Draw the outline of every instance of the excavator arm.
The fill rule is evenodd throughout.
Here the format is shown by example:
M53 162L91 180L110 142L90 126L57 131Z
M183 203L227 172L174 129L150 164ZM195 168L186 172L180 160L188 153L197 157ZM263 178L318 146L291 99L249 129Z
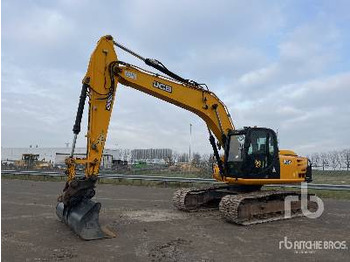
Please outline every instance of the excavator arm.
M195 113L205 121L208 127L211 142L221 171L223 170L223 165L219 156L217 146L224 146L227 135L234 127L226 107L216 95L195 82L184 79L169 71L158 61L151 59L143 59L147 65L151 66L169 76L162 76L123 62L118 60L114 45L118 45L111 36L104 36L98 42L96 47L91 56L86 74L83 81L77 113L73 130L74 135L71 154L66 160L67 167L66 171L67 181L56 210L59 218L66 223L83 239L92 239L105 237L105 233L101 231L98 221L99 203L94 203L91 199L95 194L94 188L96 183L104 147L118 83L128 86ZM87 141L87 152L85 158L75 158L74 153L77 137L81 130L81 124L85 103L88 98L88 124L86 137ZM85 177L76 177L76 165L85 165ZM212 133L216 136L218 143L216 144ZM131 53L139 57L136 53Z
M202 118L206 123L209 131L213 133L217 139L220 146L223 147L227 138L227 134L234 129L233 123L226 107L222 101L212 92L199 85L193 81L189 81L178 77L182 82L175 79L150 72L130 64L119 61L115 52L114 45L115 43L111 36L104 36L99 41L94 51L91 56L87 72L83 80L83 85L80 97L80 102L78 107L76 120L73 128L74 136L71 156L67 160L67 168L68 181L72 181L75 177L75 165L80 164L85 165L85 177L98 176L100 163L107 135L110 118L113 107L116 89L118 83L128 86L190 111ZM79 133L86 95L89 100L87 142L87 157L82 159L78 159L73 156L77 136ZM150 59L146 59L148 65L153 65ZM169 71L171 76L177 76Z
M112 38L108 36L101 38L91 56L86 74L84 78L75 123L73 127L74 136L71 155L67 160L67 168L68 182L73 180L76 174L75 167L78 164L85 165L85 177L98 176L101 160L108 131L108 128L113 107L116 89L117 87L115 79L112 75L110 65L118 59L115 52L114 53ZM88 110L87 145L87 149L86 158L80 159L74 158L74 152L77 136L80 132L81 128L81 123L85 101L88 96Z
M235 130L229 112L222 101L204 85L191 80L185 79L170 71L160 62L154 59L144 58L114 41L111 36L104 36L98 42L96 47L91 56L86 75L83 79L83 83L73 131L74 135L71 154L66 160L67 168L66 173L68 178L56 209L57 216L72 228L82 239L93 239L106 237L106 233L101 230L98 220L101 203L94 203L91 199L95 194L95 186L107 137L108 129L118 83L135 89L165 101L194 113L204 120L208 128L210 140L217 162L217 166L214 170L214 178L230 185L252 185L254 189L268 183L296 183L305 181L307 174L307 159L299 157L292 151L285 151L279 154L276 135L271 129L261 128L247 128L243 130ZM74 151L77 137L81 129L81 122L85 104L88 98L87 154L85 158L75 158ZM118 60L114 45L128 52L164 74L160 75ZM85 165L85 177L76 177L76 165ZM176 206L183 208L186 194L182 192L177 200ZM211 193L202 199L209 199L218 195L222 197L223 192L216 194ZM219 157L219 150L222 146L224 150L224 157ZM287 165L280 168L280 163ZM206 190L203 194L209 194Z
M90 240L113 236L112 232L101 229L99 222L99 212L101 207L101 203L96 203L90 199L95 195L95 186L105 144L117 86L112 71L111 64L118 60L114 51L112 38L107 36L100 39L94 51L91 56L86 74L83 80L79 103L73 130L74 135L71 154L66 160L67 170L66 168L67 181L62 194L58 199L58 203L56 209L56 213L60 220L65 223L84 240ZM87 150L85 158L75 158L74 153L77 137L81 130L81 123L86 99L88 99L88 122L86 138L87 140ZM81 165L85 166L85 176L81 178L76 176L76 165Z

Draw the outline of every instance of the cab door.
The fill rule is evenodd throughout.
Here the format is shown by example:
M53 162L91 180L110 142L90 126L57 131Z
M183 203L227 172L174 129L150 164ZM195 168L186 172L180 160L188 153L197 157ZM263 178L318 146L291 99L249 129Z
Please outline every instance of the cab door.
M270 129L264 128L252 128L248 130L246 137L245 146L246 150L242 168L246 178L260 178L264 179L273 178L275 179L280 177L280 169L278 155L277 137L274 131Z

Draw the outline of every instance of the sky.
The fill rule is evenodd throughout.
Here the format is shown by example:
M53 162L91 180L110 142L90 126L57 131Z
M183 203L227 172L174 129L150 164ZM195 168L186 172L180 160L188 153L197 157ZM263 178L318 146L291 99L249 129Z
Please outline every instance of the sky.
M1 80L2 132L1 147L28 147L33 144L42 147L62 147L73 139L72 128L77 108L81 85L91 53L100 37L109 34L117 41L143 56L160 60L171 70L182 76L207 85L227 106L237 129L246 126L267 126L278 132L280 149L292 149L299 154L305 154L350 148L350 2L345 0L325 1L219 1L183 1L128 0L124 1L76 1L72 0L42 1L3 0L1 14L2 63ZM106 147L111 148L171 148L179 152L188 152L190 137L189 130L192 123L192 152L211 153L205 122L196 115L133 89L120 85L117 90ZM117 49L118 58L123 61L149 68L121 50ZM83 117L84 128L78 140L78 146L85 146L86 121Z

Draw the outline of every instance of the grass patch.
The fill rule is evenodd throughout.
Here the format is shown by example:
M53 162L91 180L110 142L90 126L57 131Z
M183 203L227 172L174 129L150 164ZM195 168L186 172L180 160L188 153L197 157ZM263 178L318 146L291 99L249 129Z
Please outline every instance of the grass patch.
M313 170L313 183L318 184L346 184L350 185L350 171L333 171L325 170L327 171L317 170Z
M170 188L190 187L194 187L206 185L212 185L208 183L192 183L184 182L186 183L176 182L168 182L156 181L138 180L118 179L111 179L99 178L97 183L100 184L126 185L135 186L159 187ZM66 181L66 177L61 176L63 177L43 176L44 175L37 176L26 174L2 174L1 177L2 179L17 180L44 181L55 182L59 182Z
M345 191L327 190L311 190L311 189L307 191L320 197L321 198L325 198L343 200L350 200L350 191Z
M41 181L59 182L64 181L67 179L64 177L58 177L48 176L42 175L38 176L26 174L2 174L1 177L1 179L7 179L11 180L15 179L20 180Z
M191 187L196 187L206 185L211 185L213 184L207 183L199 183L179 182L154 181L140 180L135 180L121 179L123 178L117 179L110 179L100 178L98 181L99 184L104 184L123 185L138 186L157 187L170 188Z

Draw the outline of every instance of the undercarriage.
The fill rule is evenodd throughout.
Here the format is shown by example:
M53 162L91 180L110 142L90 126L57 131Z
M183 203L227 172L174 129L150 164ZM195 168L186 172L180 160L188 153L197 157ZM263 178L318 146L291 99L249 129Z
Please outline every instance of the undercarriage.
M180 210L189 212L206 210L219 209L221 215L226 221L237 224L244 225L248 225L262 223L296 217L303 216L301 196L300 192L268 190L260 190L261 186L215 186L204 188L181 189L176 191L173 198L173 203L176 208ZM288 196L298 197L298 201L291 202L290 209L290 215L286 215L285 204L285 198ZM310 201L310 195L307 195L307 208L311 213L317 209L317 203Z

